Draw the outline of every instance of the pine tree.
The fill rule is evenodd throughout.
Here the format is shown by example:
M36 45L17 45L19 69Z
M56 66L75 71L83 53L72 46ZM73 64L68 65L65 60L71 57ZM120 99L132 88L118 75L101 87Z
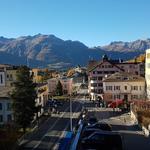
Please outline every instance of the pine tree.
M56 88L56 95L59 96L63 95L63 89L62 85L60 81L58 81Z
M14 120L16 124L23 128L24 133L25 132L27 127L28 127L33 119L33 118L35 114L35 100L37 96L35 86L36 88L36 84L34 82L33 84L32 76L30 73L30 72L29 68L25 66L21 66L17 71L17 78L15 83L14 81L14 89L10 95L13 101L13 102Z

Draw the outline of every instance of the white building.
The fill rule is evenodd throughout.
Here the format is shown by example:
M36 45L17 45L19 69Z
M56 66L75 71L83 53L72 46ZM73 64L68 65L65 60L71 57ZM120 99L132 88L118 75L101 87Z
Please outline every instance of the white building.
M6 124L11 122L13 119L12 103L11 99L8 97L8 93L12 90L10 88L4 87L2 87L4 88L0 87L0 125L2 124Z
M5 86L5 82L6 78L5 79L5 74L4 70L0 70L0 86Z
M115 60L110 59L105 55L104 55L101 61L91 61L89 62L88 71L88 79L89 83L88 85L89 93L91 97L92 100L96 100L99 97L103 97L104 92L103 91L103 81L102 81L105 76L108 76L117 72L125 72L141 76L144 76L144 63L138 62L123 62L123 61L119 59Z
M140 76L127 73L121 72L120 73L116 73L108 77L103 80L104 98L105 101L110 102L108 101L113 101L117 99L122 99L127 101L136 100L145 100L146 93L145 92L145 80L144 78Z
M150 100L150 49L149 49L147 50L146 51L146 55L145 68L145 77L147 89L147 99Z
M117 72L123 72L124 70L116 65L113 61L114 60L109 60L107 56L105 55L104 55L102 60L101 61L96 63L94 62L96 64L92 65L92 63L88 68L88 81L89 81L88 85L89 93L91 97L92 100L95 100L99 98L99 97L103 98L103 78L106 76L108 76Z
M37 84L37 97L35 101L36 103L36 107L38 107L38 117L39 117L44 113L44 109L48 100L48 84L46 83L40 83L42 84Z

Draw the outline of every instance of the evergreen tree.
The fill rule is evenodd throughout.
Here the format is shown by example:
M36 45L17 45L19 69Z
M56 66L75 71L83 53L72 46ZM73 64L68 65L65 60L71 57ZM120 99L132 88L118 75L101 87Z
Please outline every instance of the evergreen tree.
M60 81L58 81L56 88L56 95L60 96L63 95L63 89L62 85Z
M14 81L14 89L10 95L13 101L13 102L14 120L16 124L23 128L24 133L25 132L27 127L28 127L33 119L33 118L35 114L35 100L37 96L36 91L36 85L37 84L33 83L33 78L28 67L24 66L21 66L17 71L17 78L15 83Z

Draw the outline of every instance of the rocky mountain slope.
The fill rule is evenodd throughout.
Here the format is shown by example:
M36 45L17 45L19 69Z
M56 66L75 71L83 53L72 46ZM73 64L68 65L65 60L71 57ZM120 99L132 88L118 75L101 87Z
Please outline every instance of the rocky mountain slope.
M78 41L73 41L69 40L65 41L56 37L53 35L47 35L37 34L39 35L31 36L25 36L17 38L7 39L9 38L0 37L0 63L15 64L19 65L21 64L25 64L29 63L30 67L50 67L54 68L69 67L74 66L79 64L82 65L86 65L90 59L95 59L99 60L103 54L107 54L109 57L113 58L130 59L142 53L145 53L145 49L150 48L150 39L144 40L139 40L132 42L113 42L108 45L107 46L90 48Z

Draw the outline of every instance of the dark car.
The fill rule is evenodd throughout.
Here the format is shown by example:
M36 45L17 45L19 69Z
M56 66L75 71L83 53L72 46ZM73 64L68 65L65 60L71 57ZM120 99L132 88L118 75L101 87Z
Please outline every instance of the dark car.
M91 125L97 123L98 121L96 117L91 117L90 119L89 117L88 124L89 125Z
M112 132L104 131L97 131L99 132L95 132L90 135L91 136L86 137L81 140L81 149L85 149L84 150L88 149L103 150L123 150L122 143L122 138L120 134Z
M55 100L55 104L57 104L57 106L63 106L63 103L62 102L57 100L56 102Z
M85 127L88 128L95 128L108 131L112 131L112 129L111 125L105 122L98 122L96 123Z
M100 129L90 128L86 128L82 130L84 131L81 132L81 138L80 136L81 139L89 136L93 133L96 132L100 131Z

